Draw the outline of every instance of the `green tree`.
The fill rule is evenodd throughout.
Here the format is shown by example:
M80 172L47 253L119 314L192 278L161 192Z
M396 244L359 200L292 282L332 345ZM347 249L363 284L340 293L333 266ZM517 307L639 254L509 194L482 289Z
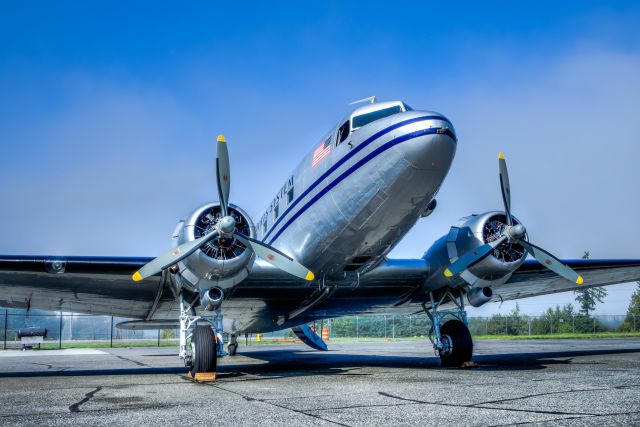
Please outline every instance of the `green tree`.
M607 293L606 289L599 287L593 287L591 288L580 288L575 290L576 297L576 301L579 305L580 309L579 312L588 317L592 311L593 312L597 303L603 303ZM581 259L589 259L590 255L589 251L585 251Z
M640 327L640 282L637 282L637 287L632 295L631 299L625 319L621 327L621 331L637 331Z

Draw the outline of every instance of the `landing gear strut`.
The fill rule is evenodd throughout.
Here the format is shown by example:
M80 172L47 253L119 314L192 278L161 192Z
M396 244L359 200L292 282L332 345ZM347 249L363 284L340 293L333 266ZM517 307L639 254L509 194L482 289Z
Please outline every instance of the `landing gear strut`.
M193 305L196 300L187 306L184 300L182 292L179 296L180 308L180 320L179 357L184 360L185 366L189 368L192 374L215 372L217 364L217 357L225 356L222 334L222 314L218 311L212 316L205 317L196 315ZM190 345L186 344L190 340Z
M453 367L460 367L467 362L471 362L473 347L473 343L467 325L466 311L464 309L463 293L461 292L458 298L454 297L448 288L437 301L434 297L433 292L429 293L431 305L428 309L424 303L422 307L429 317L432 324L428 336L433 345L435 353L440 357L442 366ZM439 310L440 306L447 298L456 305L457 310ZM453 319L443 322L447 316L453 317Z

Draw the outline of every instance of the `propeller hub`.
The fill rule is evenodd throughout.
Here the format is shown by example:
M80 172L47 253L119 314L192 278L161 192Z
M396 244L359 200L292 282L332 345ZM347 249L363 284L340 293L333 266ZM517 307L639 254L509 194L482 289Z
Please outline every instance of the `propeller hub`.
M236 225L236 221L233 217L228 215L221 218L216 225L220 234L225 235L229 235L234 233Z
M510 226L506 228L505 233L506 235L510 241L514 241L522 239L525 235L526 234L526 230L524 226L520 224L515 224L517 225Z

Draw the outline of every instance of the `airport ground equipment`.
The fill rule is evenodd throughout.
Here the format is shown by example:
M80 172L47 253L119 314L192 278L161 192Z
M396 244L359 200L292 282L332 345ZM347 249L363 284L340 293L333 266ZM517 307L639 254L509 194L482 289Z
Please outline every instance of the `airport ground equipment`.
M38 344L39 347L43 342L47 335L48 331L45 327L27 327L18 329L17 335L21 342L22 350L31 349L33 348L33 345Z

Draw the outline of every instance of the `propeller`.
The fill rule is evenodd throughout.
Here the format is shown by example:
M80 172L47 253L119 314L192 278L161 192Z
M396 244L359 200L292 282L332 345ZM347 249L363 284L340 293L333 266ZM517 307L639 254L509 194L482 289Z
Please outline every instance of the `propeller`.
M216 177L219 200L221 205L222 215L211 232L200 238L180 245L174 249L156 258L145 265L133 275L133 281L139 281L158 273L188 257L207 243L216 238L235 238L254 251L256 255L278 268L300 278L310 281L315 279L314 273L292 258L280 251L269 245L244 235L236 230L236 220L229 214L228 207L230 188L230 173L228 149L224 135L217 136Z
M543 249L525 240L526 230L524 226L520 224L516 224L511 214L511 192L506 162L503 152L498 154L499 163L499 175L502 195L505 211L507 224L504 228L500 237L466 253L459 258L444 270L444 276L451 277L461 273L484 259L492 253L497 247L505 242L516 243L525 248L540 264L561 276L579 285L583 284L584 281L582 277L572 269L564 264L557 258Z

